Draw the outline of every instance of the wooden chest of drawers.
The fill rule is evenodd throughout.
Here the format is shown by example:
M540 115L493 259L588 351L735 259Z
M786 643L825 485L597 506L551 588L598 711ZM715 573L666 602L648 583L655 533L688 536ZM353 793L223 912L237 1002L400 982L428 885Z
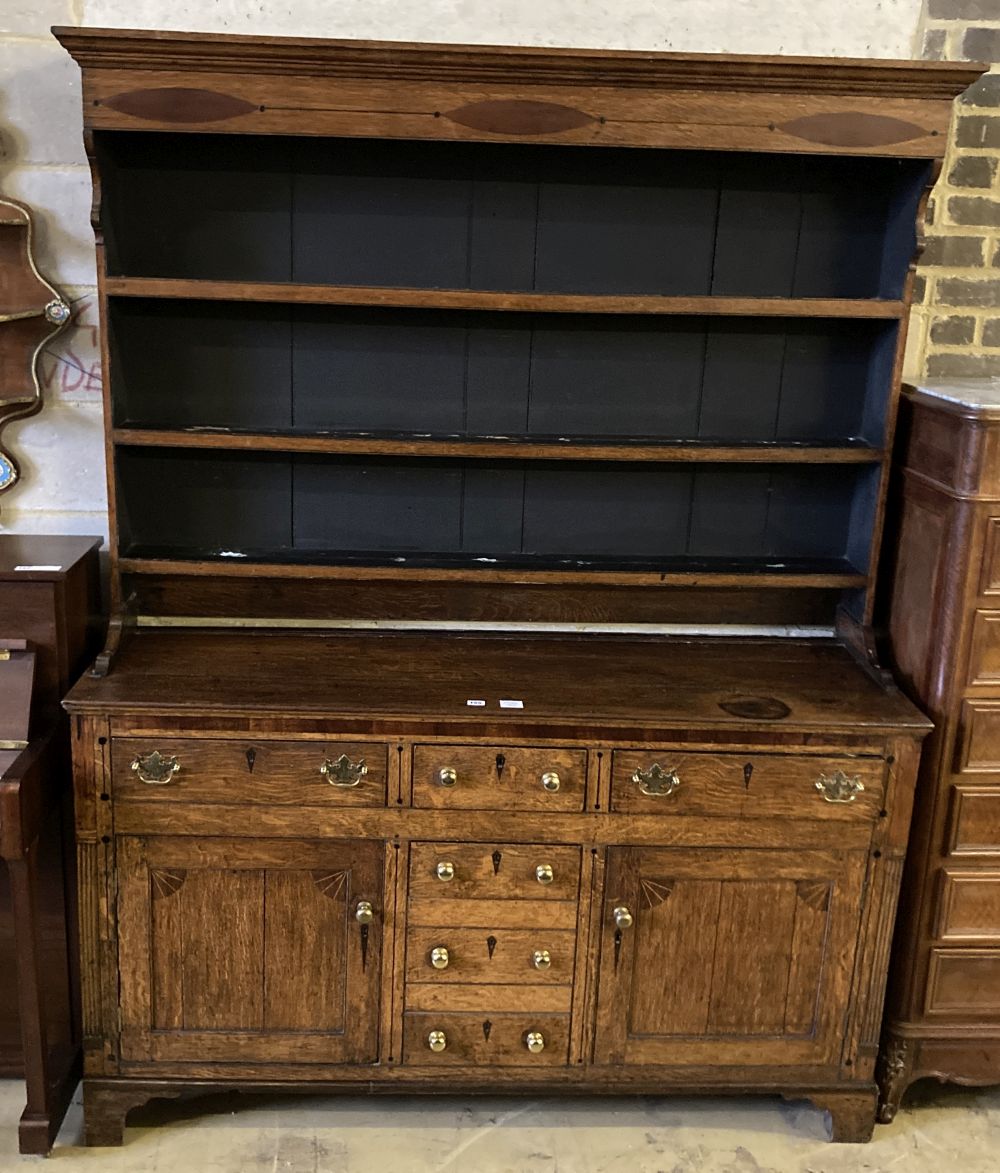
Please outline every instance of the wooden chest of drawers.
M891 1120L909 1083L926 1076L972 1084L1000 1082L1000 662L1000 457L1000 399L989 380L911 390L904 407L903 459L898 490L899 539L895 555L892 620L893 650L902 683L936 721L922 764L899 928L896 934L881 1079L883 1119Z
M923 717L865 674L836 643L690 642L615 639L266 636L266 659L282 671L253 680L243 670L261 637L149 632L133 637L111 677L83 682L72 693L84 945L87 1132L92 1143L120 1142L125 1111L146 1099L228 1087L494 1090L771 1091L830 1107L838 1139L866 1137L874 1120L874 1070L887 953ZM754 721L730 715L716 679L720 654L782 715ZM393 666L406 665L413 703L403 703ZM497 699L514 691L524 708L501 710ZM485 713L465 706L470 691L486 698ZM317 675L314 665L335 662L343 671Z

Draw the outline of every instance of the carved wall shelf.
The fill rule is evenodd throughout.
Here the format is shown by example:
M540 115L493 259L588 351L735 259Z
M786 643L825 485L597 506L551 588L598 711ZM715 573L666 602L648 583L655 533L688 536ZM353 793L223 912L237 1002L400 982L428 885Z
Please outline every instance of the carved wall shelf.
M42 395L37 373L38 358L42 348L64 328L71 316L70 307L62 296L38 271L33 258L33 227L30 209L16 202L0 197L0 494L14 486L20 475L17 461L2 445L2 431L10 421L35 414L42 407Z

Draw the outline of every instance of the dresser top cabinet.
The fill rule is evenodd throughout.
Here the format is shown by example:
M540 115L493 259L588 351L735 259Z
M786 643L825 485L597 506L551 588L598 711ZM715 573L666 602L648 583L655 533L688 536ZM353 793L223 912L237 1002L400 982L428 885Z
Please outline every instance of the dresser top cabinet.
M952 99L981 72L971 64L746 57L288 39L61 28L54 32L82 67L86 137L94 171L106 333L107 433L116 609L152 618L359 619L747 624L854 633L869 626L918 217L944 147Z

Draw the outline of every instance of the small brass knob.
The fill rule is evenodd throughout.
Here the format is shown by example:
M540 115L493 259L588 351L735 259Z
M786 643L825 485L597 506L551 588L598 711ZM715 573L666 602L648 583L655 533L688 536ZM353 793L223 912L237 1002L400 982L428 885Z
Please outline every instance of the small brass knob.
M633 924L633 915L627 907L623 905L614 908L613 913L615 923L618 929L629 929Z
M551 865L547 864L541 864L536 867L535 872L537 881L544 886L553 883L554 875Z
M357 904L355 916L358 923L362 925L366 925L372 923L374 916L374 912L372 904L368 901L362 900Z
M439 784L444 787L448 788L456 786L458 778L457 771L452 767L448 766L440 769L438 776Z
M450 959L448 949L442 946L432 948L430 955L430 961L434 969L442 970L448 967Z
M538 970L546 970L550 968L551 964L551 956L548 950L541 949L533 952L533 965Z
M447 1044L447 1040L445 1032L438 1030L432 1030L428 1036L428 1045L430 1050L435 1053L442 1053L446 1048Z
M542 1033L537 1031L529 1031L525 1037L525 1043L527 1048L530 1053L535 1054L541 1053L544 1049L545 1043Z
M546 771L541 776L541 784L544 790L551 793L559 791L561 785L561 781L559 775L556 771Z
M451 881L454 877L455 873L454 865L448 861L442 861L437 864L436 869L436 874L438 879L443 882Z

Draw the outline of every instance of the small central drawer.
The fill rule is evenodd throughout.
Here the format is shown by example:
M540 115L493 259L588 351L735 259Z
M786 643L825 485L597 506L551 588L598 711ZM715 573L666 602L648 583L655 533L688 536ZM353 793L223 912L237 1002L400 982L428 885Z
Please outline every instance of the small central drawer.
M611 811L622 813L654 813L731 818L788 818L872 821L881 809L885 762L876 758L838 758L791 755L677 752L668 748L653 750L617 750L613 753Z
M407 935L406 982L465 983L540 985L567 985L572 983L576 936L572 930L534 929L497 929L437 926L433 927L411 927Z
M112 751L113 782L116 800L179 801L203 803L252 803L349 806L385 806L386 796L387 752L385 744L362 742L283 741L167 738L115 739Z
M569 1015L495 1013L491 1015L441 1012L407 1012L404 1016L403 1061L408 1065L506 1067L540 1067L565 1065L568 1061Z
M417 807L541 811L581 811L584 806L587 755L584 749L450 745L417 745L413 751L413 805Z
M581 848L567 845L523 844L414 843L411 849L409 892L411 907L422 900L445 902L520 900L549 903L577 900L580 877Z

